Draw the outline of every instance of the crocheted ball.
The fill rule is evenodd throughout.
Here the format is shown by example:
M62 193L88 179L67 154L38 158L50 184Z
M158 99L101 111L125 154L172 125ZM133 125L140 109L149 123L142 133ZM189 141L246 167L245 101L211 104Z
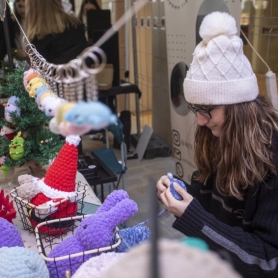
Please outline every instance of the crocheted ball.
M121 239L121 243L116 249L117 252L125 252L132 247L149 240L150 238L151 233L149 228L140 224L139 224L135 226L134 227L122 229L116 232L119 234L119 235ZM115 244L117 241L116 235L114 235L113 239L112 244Z
M179 184L186 192L187 190L187 189L185 185L181 180L175 179L174 178L172 174L173 173L167 173L167 175L171 182L170 186L170 190L173 196L178 200L183 200L182 196L178 193L177 192L174 187L173 184L174 182Z
M37 277L49 278L49 273L45 263L41 256L35 252L29 249L22 247L2 247L0 250L0 277L11 278L19 277L24 278L39 278Z
M218 36L223 35L229 37L237 34L237 30L236 23L235 19L230 15L228 13L218 12L213 12L204 18L200 27L199 33L205 43L207 43L212 39Z
M98 278L100 277L102 272L107 269L118 261L118 259L125 256L127 254L123 253L109 252L107 253L103 253L100 255L92 258L87 261L80 266L80 267L72 277L73 278L85 278L83 277L90 278Z
M159 270L159 278L205 278L209 277L218 278L240 278L241 276L232 268L230 264L222 259L215 253L211 251L204 252L204 251L194 247L188 246L174 240L160 239L158 242ZM142 278L149 277L150 272L151 248L151 244L148 242L139 245L129 250L124 257L119 259L116 264L114 264L102 273L101 278Z
M16 247L14 246L24 247L24 245L21 237L18 231L14 225L5 219L4 218L0 218L0 248L3 247ZM0 275L0 277L4 277L2 276Z

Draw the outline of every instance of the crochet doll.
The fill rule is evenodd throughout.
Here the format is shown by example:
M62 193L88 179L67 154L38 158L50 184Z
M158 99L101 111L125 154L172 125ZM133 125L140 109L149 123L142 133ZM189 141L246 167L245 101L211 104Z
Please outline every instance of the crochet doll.
M111 244L115 228L122 223L135 214L138 210L137 205L134 201L130 199L127 193L123 190L116 190L108 195L101 207L98 209L96 213L84 219L78 227L74 235L66 239L56 246L54 248L49 255L50 258L55 258L86 251L107 247ZM58 260L54 262L48 262L47 264L52 278L53 277L63 277L63 273L70 268L72 276L82 263L95 255L93 254L81 256L71 257L70 260ZM59 275L57 276L57 270Z
M39 223L48 220L61 218L75 216L77 212L77 203L78 199L75 179L76 179L78 155L77 145L80 143L80 136L68 136L64 145L56 158L49 168L44 178L41 179L28 175L19 176L18 180L20 185L17 189L18 196L26 200L30 200L30 204L34 205L37 207L28 209L28 216L31 223L34 227ZM39 228L39 231L45 233L54 235L59 234L65 231L67 227L71 225L72 220L63 222L63 227L60 222L47 225L44 225ZM57 205L52 205L66 199L68 200Z

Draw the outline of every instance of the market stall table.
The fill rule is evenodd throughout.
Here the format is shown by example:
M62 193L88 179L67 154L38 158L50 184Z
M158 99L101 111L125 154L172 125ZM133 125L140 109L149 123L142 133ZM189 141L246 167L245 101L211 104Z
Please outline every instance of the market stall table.
M17 211L17 215L16 217L13 221L13 223L18 230L21 236L23 241L26 248L30 248L32 250L36 252L38 252L35 234L23 229L23 225L21 221L19 213ZM87 186L86 197L85 195L84 202L84 207L82 212L85 214L89 214L94 212L101 204L100 200L98 199L90 186ZM7 195L15 188L9 184L11 183L7 181L6 183L2 182L0 185L0 189L4 189L5 195ZM88 185L88 183L84 177L81 173L77 172L76 179L76 181L83 183ZM14 204L15 209L16 209L16 205ZM10 200L14 200L11 198L10 196Z

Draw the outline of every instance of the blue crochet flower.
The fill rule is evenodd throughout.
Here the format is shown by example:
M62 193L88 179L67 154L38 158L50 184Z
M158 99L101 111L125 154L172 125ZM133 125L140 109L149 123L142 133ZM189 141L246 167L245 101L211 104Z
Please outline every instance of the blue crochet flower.
M167 173L167 175L171 182L170 185L170 190L173 196L178 200L183 200L182 196L178 193L177 192L174 187L173 184L175 182L179 184L186 192L187 190L186 185L180 180L176 179L175 180L172 174L173 173Z

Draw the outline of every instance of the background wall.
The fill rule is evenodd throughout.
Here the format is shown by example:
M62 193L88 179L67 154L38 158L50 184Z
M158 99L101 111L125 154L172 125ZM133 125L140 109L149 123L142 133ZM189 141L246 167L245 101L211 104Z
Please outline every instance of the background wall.
M126 52L125 41L125 26L119 32L120 70L121 79L125 80L125 72L127 68L130 72L130 76L129 81L137 83L142 93L142 97L140 100L141 130L145 123L153 127L155 133L168 145L172 146L170 106L170 99L168 75L165 20L178 20L175 18L165 18L164 5L164 0L154 0L147 3L145 7L136 14L133 20L127 23L129 27L128 48ZM261 55L266 61L274 72L278 72L278 57L277 53L278 43L278 4L277 0L233 0L231 2L240 3L242 9L241 20L241 26L245 31L251 42ZM245 53L248 57L258 78L261 93L265 95L265 88L264 75L267 71L266 67L251 48L245 43L244 48ZM124 0L102 0L101 5L102 9L111 9L111 19L113 23L123 15L125 10L125 4ZM118 102L118 112L128 107L135 115L135 101L132 95L127 100L123 95ZM81 0L75 0L76 11L79 11ZM227 3L230 1L218 0L210 0L209 2L220 2ZM135 71L134 69L134 57L137 62ZM193 20L190 24L197 25L196 20ZM126 57L128 60L128 68L126 65ZM130 6L133 2L128 1ZM254 3L258 4L256 9ZM132 31L135 39L133 41Z

